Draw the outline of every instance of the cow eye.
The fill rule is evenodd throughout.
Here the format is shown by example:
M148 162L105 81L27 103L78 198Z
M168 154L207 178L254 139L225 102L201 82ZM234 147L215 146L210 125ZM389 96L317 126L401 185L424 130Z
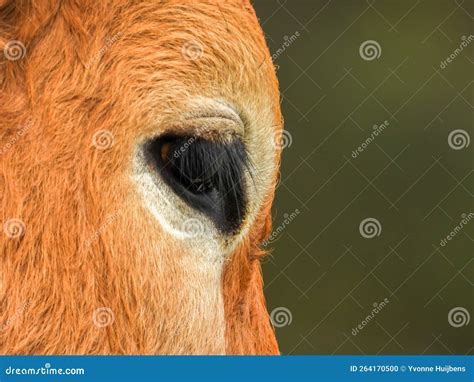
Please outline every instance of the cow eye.
M222 142L211 140L202 137L171 135L166 135L149 141L146 145L146 150L148 161L173 191L177 194L190 206L208 216L220 231L230 234L236 230L241 224L246 209L245 174L248 165L248 159L244 144L240 139L236 138L230 141Z

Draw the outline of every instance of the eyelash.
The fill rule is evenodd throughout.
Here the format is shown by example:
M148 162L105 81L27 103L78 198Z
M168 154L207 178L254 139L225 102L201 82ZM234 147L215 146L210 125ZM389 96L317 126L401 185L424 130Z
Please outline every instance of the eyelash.
M172 189L191 206L209 216L220 230L226 233L234 232L242 221L246 206L245 177L245 172L249 170L249 160L243 143L238 139L228 143L216 142L199 137L171 135L166 135L152 141L147 146L148 155L154 163L158 171Z

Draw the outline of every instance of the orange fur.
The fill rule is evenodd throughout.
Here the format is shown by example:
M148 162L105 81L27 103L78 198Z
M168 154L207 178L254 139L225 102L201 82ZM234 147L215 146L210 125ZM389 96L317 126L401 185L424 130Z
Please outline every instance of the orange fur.
M17 61L0 61L0 164L1 222L17 217L25 223L26 230L20 238L0 237L0 354L277 354L278 349L264 301L259 259L264 253L257 247L270 231L270 208L274 193L271 188L250 230L226 263L222 284L225 320L225 343L218 342L215 333L221 322L213 307L220 303L207 294L214 282L201 264L194 265L190 248L163 230L144 208L129 175L134 149L141 140L159 132L186 109L185 100L194 95L226 99L240 107L250 119L258 121L262 112L270 108L275 128L281 128L277 83L267 47L254 12L248 1L143 1L5 0L0 2L0 48L13 39L22 41L27 49L25 58ZM183 59L181 47L188 40L201 41L205 54L198 62ZM110 130L115 140L111 149L99 151L90 144L98 129ZM100 307L107 307L113 314L113 324L103 327L94 326L91 319ZM209 310L200 303L201 299L209 299ZM278 151L273 161L278 164Z

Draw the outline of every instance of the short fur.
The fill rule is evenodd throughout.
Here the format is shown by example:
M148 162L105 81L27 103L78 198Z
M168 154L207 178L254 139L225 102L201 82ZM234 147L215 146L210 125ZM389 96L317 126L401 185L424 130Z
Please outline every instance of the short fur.
M270 209L280 150L265 150L275 131L281 129L278 87L271 59L255 14L248 1L150 1L0 0L0 49L11 40L20 40L26 47L25 57L14 62L0 57L0 168L1 220L4 225L11 218L22 219L26 229L19 238L0 235L0 354L278 354L278 347L265 305L259 259L263 254L258 245L271 231ZM156 134L186 111L186 101L195 95L224 99L237 106L246 119L245 143L251 158L263 165L244 226L234 251L226 258L224 275L214 271L214 265L195 257L192 246L165 232L145 208L130 176L134 154L139 143ZM103 129L111 131L115 144L106 150L98 150L91 143L96 132ZM189 41L199 41L205 52L198 61L183 58L182 45ZM106 313L110 326L93 325L97 312Z

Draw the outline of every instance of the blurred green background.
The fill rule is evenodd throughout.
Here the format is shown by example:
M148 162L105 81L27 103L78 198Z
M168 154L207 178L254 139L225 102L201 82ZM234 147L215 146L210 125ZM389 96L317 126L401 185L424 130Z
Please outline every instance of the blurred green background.
M474 177L472 173L473 123L474 1L404 1L258 0L253 3L266 35L279 77L286 134L280 181L274 207L274 230L280 232L270 246L272 254L264 260L265 291L282 354L473 354L473 257L474 218L463 225L444 246L440 242L473 213L472 194ZM360 227L361 222L369 218L375 225L375 234ZM374 138L373 125L380 126L385 120L390 124ZM357 155L352 152L370 137L374 139ZM375 49L359 52L365 43ZM388 300L374 312L374 304ZM353 335L359 324L363 328ZM368 314L374 317L364 323Z

